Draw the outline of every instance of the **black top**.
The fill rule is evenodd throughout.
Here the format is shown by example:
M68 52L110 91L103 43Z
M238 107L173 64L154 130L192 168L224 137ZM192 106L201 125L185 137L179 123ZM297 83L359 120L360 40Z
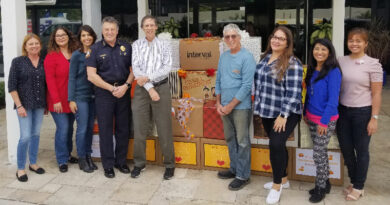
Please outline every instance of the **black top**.
M97 69L97 74L105 81L109 83L124 83L127 79L130 73L131 59L131 54L132 52L130 44L119 40L116 41L116 42L113 48L103 40L102 40L91 46L91 50L86 56L86 66L93 67Z
M23 106L26 110L41 108L46 108L46 88L45 75L42 58L39 59L38 66L35 68L30 60L27 56L21 56L13 59L10 70L8 82L8 92L17 91L21 102Z

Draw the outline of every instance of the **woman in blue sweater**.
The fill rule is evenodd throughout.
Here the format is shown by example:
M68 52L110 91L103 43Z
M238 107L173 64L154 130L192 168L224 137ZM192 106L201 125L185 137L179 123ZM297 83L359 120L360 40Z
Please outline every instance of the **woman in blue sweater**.
M97 166L92 162L91 157L92 150L91 148L95 113L93 85L88 81L85 63L85 58L90 49L90 47L96 40L96 34L92 28L87 25L83 25L80 29L77 36L80 43L80 48L73 53L70 62L68 92L68 100L71 111L75 114L77 123L76 138L77 151L79 158L79 168L85 172L90 173L97 169Z
M311 135L313 142L313 157L316 167L316 173L315 188L309 191L310 195L311 195L309 201L315 203L320 202L330 190L331 186L329 182L329 164L327 152L327 147L331 136L335 130L336 122L338 118L338 109L339 95L342 75L339 64L336 58L335 50L331 42L326 39L317 39L314 43L312 48L311 57L309 58L307 75L305 80L307 87L307 91L304 112L306 122L309 126Z

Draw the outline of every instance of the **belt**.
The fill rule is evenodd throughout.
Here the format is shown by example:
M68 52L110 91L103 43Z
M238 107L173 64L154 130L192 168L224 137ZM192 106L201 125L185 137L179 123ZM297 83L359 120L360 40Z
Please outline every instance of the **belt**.
M153 82L153 86L155 87L159 86L168 82L168 78L166 78L158 82Z
M123 83L124 85L126 81L118 81L114 82L106 82L116 87L119 86L123 85Z

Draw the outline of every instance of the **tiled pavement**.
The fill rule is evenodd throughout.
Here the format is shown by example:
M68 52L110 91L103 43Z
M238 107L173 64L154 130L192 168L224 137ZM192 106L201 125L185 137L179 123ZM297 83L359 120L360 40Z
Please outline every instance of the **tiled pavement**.
M97 163L100 169L91 174L85 173L79 170L77 165L70 165L68 173L60 173L55 160L53 139L54 125L51 116L45 116L41 136L39 159L39 164L46 169L47 173L43 175L38 175L27 170L29 179L27 183L18 182L15 176L16 166L9 163L7 156L7 146L5 116L4 108L0 113L0 204L80 204L84 205L91 204L97 205L102 204L114 205L135 204L218 204L264 204L268 192L262 188L264 183L270 181L270 177L252 176L251 183L241 190L234 192L227 189L230 180L217 179L215 171L197 170L177 168L174 179L167 181L162 179L164 168L157 166L149 165L139 178L135 179L116 170L116 176L113 180L104 177L101 164ZM390 124L390 87L385 87L383 95L383 104L379 123L380 129L379 133L373 136L371 144L371 162L365 190L366 194L359 202L346 202L341 193L342 187L332 187L331 193L327 195L324 201L318 204L336 205L340 204L373 204L377 205L390 204L390 144L389 140ZM291 181L291 188L283 191L280 205L309 204L307 190L311 189L314 184L298 181ZM345 172L345 185L349 182Z

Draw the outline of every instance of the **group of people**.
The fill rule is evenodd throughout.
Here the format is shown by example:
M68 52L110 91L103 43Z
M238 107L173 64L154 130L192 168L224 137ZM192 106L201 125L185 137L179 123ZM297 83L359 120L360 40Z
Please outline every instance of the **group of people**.
M119 26L116 19L108 16L102 19L103 40L96 42L97 37L93 29L86 24L81 27L76 39L66 27L59 27L51 33L46 59L40 58L41 42L37 35L29 34L24 38L21 56L14 59L11 66L8 87L15 104L20 126L20 138L17 150L17 180L24 182L28 180L25 168L27 153L29 157L29 170L41 175L46 171L37 164L40 129L45 109L50 112L56 125L55 142L55 153L60 172L67 172L69 163L78 163L81 170L90 173L98 168L91 159L91 149L94 120L96 115L98 121L101 158L105 176L109 178L115 177L114 167L123 173L131 173L131 177L137 178L145 168L145 155L146 139L150 126L150 116L156 124L165 167L164 179L168 180L174 176L175 162L171 120L171 95L167 78L172 66L171 50L169 42L156 38L157 22L155 17L148 15L141 20L141 27L146 35L131 45L117 38ZM251 53L241 46L240 28L234 24L224 26L223 39L229 49L220 56L215 87L217 113L221 116L231 163L228 170L218 172L218 178L234 180L227 186L231 190L239 190L250 182L250 145L249 128L252 115L259 115L269 140L270 158L273 174L273 181L265 184L264 188L270 190L266 200L269 205L280 201L282 190L290 187L287 174L288 153L286 147L286 141L303 116L305 122L309 125L313 144L313 157L316 167L315 187L310 192L310 202L320 202L330 190L327 147L331 134L336 131L351 182L345 190L346 200L358 200L363 194L369 163L369 148L370 136L376 132L381 99L382 79L382 69L378 60L365 55L365 49L368 44L368 32L360 27L349 31L347 44L351 54L337 59L332 43L326 39L317 39L311 49L306 78L307 92L305 104L302 104L302 92L303 70L302 63L293 54L293 35L287 27L277 26L268 39L268 45L257 65ZM131 123L134 127L134 167L131 171L126 162ZM72 140L74 120L77 124L76 143L78 158L71 156L73 144ZM134 79L137 83L132 101L129 92Z
M288 153L286 146L286 141L303 116L304 121L308 124L313 144L313 158L316 168L315 188L309 190L310 196L309 201L315 203L322 201L326 194L330 192L328 151L327 147L331 136L336 131L340 146L348 172L351 184L344 189L345 200L358 200L364 193L364 186L369 165L369 144L371 136L378 130L378 115L380 110L383 75L382 67L378 60L370 57L365 53L368 43L368 31L362 28L355 28L349 31L347 43L350 54L337 59L335 50L331 42L326 39L318 39L313 42L307 67L307 74L304 80L307 89L304 104L302 102L302 94L303 68L302 63L293 55L293 35L287 27L281 26L276 27L268 39L268 45L257 66L253 57L240 43L241 38L239 27L233 23L224 27L223 34L224 41L230 49L222 54L219 61L216 83L217 111L222 118L224 126L224 134L228 146L230 159L230 169L218 172L218 177L222 179L234 179L227 187L231 190L239 190L249 183L250 177L250 146L249 125L252 114L260 116L262 124L269 139L270 158L272 169L273 181L265 184L264 188L270 190L266 200L266 204L276 204L280 199L282 190L291 187L287 177ZM254 95L254 101L252 106L251 95Z

